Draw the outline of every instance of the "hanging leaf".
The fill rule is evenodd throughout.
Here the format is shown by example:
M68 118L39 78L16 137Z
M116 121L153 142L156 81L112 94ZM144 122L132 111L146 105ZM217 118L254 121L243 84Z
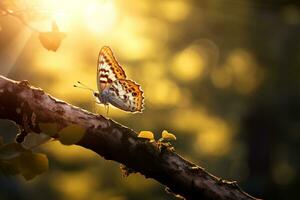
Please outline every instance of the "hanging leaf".
M81 140L85 133L85 129L80 126L73 124L68 126L67 127L60 130L59 135L59 139L62 144L66 145L70 145L75 144Z
M59 28L56 22L54 21L52 21L52 32L59 32Z
M140 138L147 139L151 141L154 140L154 134L150 131L141 131L138 136Z
M66 35L66 34L62 32L60 32L57 24L54 20L52 23L52 31L48 32L40 32L39 35L39 39L44 48L45 48L50 51L57 51L57 50L61 44L62 38L63 40Z

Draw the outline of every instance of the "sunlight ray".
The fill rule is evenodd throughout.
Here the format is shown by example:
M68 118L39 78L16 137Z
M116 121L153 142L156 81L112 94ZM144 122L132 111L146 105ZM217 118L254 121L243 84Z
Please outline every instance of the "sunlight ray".
M0 74L6 76L8 75L13 68L18 58L25 46L27 42L32 34L32 31L26 28L24 28L14 39L14 40L9 43L6 48L2 49L2 50L0 53Z

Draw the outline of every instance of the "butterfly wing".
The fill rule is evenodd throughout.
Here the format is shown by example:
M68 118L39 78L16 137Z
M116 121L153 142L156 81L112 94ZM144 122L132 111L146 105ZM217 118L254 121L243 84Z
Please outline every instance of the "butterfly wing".
M142 112L144 104L144 100L143 91L140 86L136 83L134 81L130 80L120 79L122 80L118 80L114 81L108 89L108 94L107 96L108 102L116 107L129 112Z
M97 74L97 80L98 90L101 91L108 87L115 81L119 79L126 79L126 75L124 71L120 65L115 58L112 51L108 46L105 46L101 48L98 59Z

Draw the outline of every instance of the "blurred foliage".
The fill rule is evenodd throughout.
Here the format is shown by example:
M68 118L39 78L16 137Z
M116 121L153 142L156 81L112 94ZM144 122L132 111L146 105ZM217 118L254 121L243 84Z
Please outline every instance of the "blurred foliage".
M4 144L0 146L0 171L2 175L14 175L21 174L26 180L30 180L37 176L38 175L48 170L48 161L47 156L39 153L33 153L32 151L24 149L20 144L14 143L10 143L8 144Z
M115 0L43 0L23 1L30 8L29 25L42 32L49 32L49 23L54 20L63 32L68 34L58 52L54 53L41 48L37 35L13 17L0 13L0 69L0 73L14 79L20 80L27 79L34 85L42 88L54 96L91 111L105 114L105 109L100 106L95 107L92 95L85 91L77 90L71 86L78 80L96 89L96 61L99 49L106 44L110 46L129 77L141 84L146 96L146 109L143 114L128 114L116 109L111 109L109 117L136 130L151 130L158 135L164 128L176 134L177 140L172 142L178 153L224 179L237 180L246 191L255 196L267 199L297 199L297 192L300 182L299 172L300 164L299 153L300 107L300 58L300 6L298 1L268 0L264 1L252 0L202 0L127 1ZM101 159L91 152L76 146L63 146L56 142L46 144L42 150L50 157L50 171L28 183L16 178L0 178L1 186L0 195L2 199L109 199L169 199L161 186L139 175L134 174L125 179L121 175L118 165ZM7 143L12 139L15 133L14 126L5 122L1 122L0 131Z

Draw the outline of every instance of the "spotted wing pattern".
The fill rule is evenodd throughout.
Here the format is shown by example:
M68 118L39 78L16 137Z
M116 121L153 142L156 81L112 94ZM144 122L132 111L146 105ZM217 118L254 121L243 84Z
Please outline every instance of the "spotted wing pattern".
M125 72L115 58L112 51L108 46L105 46L101 48L98 59L97 74L97 80L98 90L101 91L108 87L115 81L119 79L126 79L126 75Z
M139 84L131 80L119 79L121 80L118 80L114 81L108 89L108 102L116 107L117 107L125 111L134 112L142 112L144 103L144 99L143 92Z

